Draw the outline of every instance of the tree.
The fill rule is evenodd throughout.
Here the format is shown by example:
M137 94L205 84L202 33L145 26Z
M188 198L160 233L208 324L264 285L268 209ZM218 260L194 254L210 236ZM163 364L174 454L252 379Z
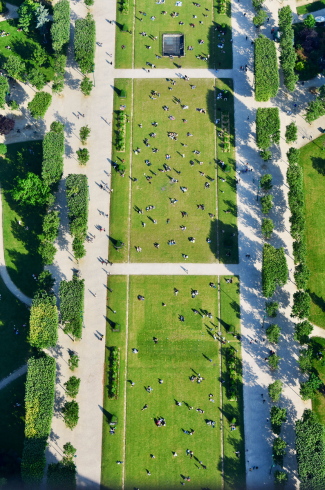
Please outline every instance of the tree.
M288 161L290 165L293 164L294 164L299 162L300 154L300 150L293 147L291 147L288 151L286 155L287 155Z
M0 143L0 155L5 155L7 152L7 147L4 143Z
M305 116L305 120L310 124L315 120L324 115L325 113L324 101L319 97L317 97L316 100L310 102L307 107L307 111Z
M29 343L34 347L38 349L47 349L56 345L58 338L58 313L56 303L56 299L53 294L41 293L37 292L33 300L30 312L30 319Z
M81 142L84 146L86 143L86 141L89 136L91 131L87 124L86 126L81 127L79 134L80 136Z
M303 262L296 266L294 276L297 288L300 289L304 289L304 291L307 287L307 284L311 274L310 270L306 264L307 263Z
M19 57L12 54L10 54L3 66L9 76L16 79L20 79L23 71L25 71L25 64Z
M264 191L268 191L272 189L273 185L272 184L272 178L271 174L266 174L262 176L260 180L261 187Z
M40 4L40 5L36 10L37 25L36 26L37 29L41 28L50 20L49 17L49 10L45 8L45 6Z
M79 407L78 403L73 400L70 402L66 402L63 408L62 409L63 416L66 426L72 430L75 428L78 422L79 416Z
M265 307L268 316L271 317L275 318L276 317L279 306L279 303L277 302L267 302L265 303L266 309Z
M63 50L64 46L68 45L69 41L70 33L70 4L69 0L61 0L55 4L53 8L53 23L51 28L52 46L55 52L59 53ZM66 60L63 66L63 72L65 66ZM58 71L56 67L54 71ZM64 56L60 54L59 56Z
M80 87L82 92L85 96L89 96L93 87L93 82L86 76L85 76L82 81Z
M79 364L79 360L80 360L78 355L76 354L71 354L69 359L68 362L69 367L71 371L74 371L77 367L78 369Z
M262 150L260 153L260 157L265 161L267 161L271 159L272 157L272 152L269 150Z
M297 317L300 319L306 318L309 316L310 312L311 303L311 299L310 295L306 292L302 291L298 291L293 294L294 303L292 309L291 317Z
M282 423L286 422L287 418L286 416L287 410L286 408L282 408L275 406L271 407L270 417L272 430L276 435L280 435Z
M285 449L286 449L287 444L284 440L279 437L278 437L274 439L272 454L273 460L275 464L279 464L282 468L283 466L283 459L286 453Z
M74 238L72 245L73 253L74 251L74 256L76 259L80 259L86 255L86 249L85 249L83 240L79 238Z
M19 18L18 27L22 28L25 33L28 33L29 31L30 26L35 18L35 15L37 7L37 3L32 0L25 0L20 6L18 9L18 14Z
M278 369L279 362L281 359L282 358L276 355L277 354L273 354L269 356L269 367L270 365L271 369L276 370Z
M286 130L285 134L286 142L287 143L293 142L297 140L297 135L298 129L295 123L296 122L293 122L286 126Z
M51 293L55 283L55 280L49 270L43 270L38 277L37 288L39 292L44 291L48 294Z
M293 244L293 250L294 260L295 264L305 261L307 253L307 249L305 236L301 236L299 241L294 241Z
M76 450L70 442L69 442L63 445L63 455L64 453L63 461L67 462L68 461L72 461L75 455L76 451Z
M37 92L34 97L32 101L28 103L28 108L31 112L32 117L37 118L43 118L52 101L52 96L49 94L45 92Z
M309 399L313 399L315 396L317 391L323 383L322 382L318 376L317 376L313 373L311 373L309 380L303 383L300 383L300 394L303 400L305 401Z
M268 214L272 208L273 206L273 195L269 195L271 194L264 196L261 198L262 212L264 214Z
M269 341L273 343L278 343L281 333L281 328L276 324L271 324L266 330L266 335Z
M74 377L76 376L71 376L68 381L64 383L64 387L65 385L67 395L71 397L71 398L75 398L77 395L79 391L80 383L80 378Z
M17 101L13 100L11 100L9 105L11 110L18 110L19 108L19 103L18 105Z
M5 107L5 98L7 93L9 93L9 85L6 77L4 76L0 76L0 108L4 109Z
M255 26L259 27L265 23L267 18L268 18L268 15L266 11L262 9L259 9L253 19L253 22Z
M45 83L46 83L44 74L39 70L35 68L32 68L29 72L28 74L28 78L29 82L39 90L40 90L44 87Z
M264 218L262 223L261 230L262 228L262 233L266 239L268 239L270 238L272 234L274 229L274 225L272 219L266 218Z
M88 8L94 4L94 0L84 0L84 2L87 7Z
M52 210L44 216L43 221L43 230L44 238L49 241L53 242L56 239L58 235L58 228L60 224L60 222L59 211L56 211Z
M280 380L276 380L273 384L272 382L268 387L268 391L269 395L273 402L275 402L279 401L281 393L283 388L283 384Z
M288 269L284 250L282 247L278 249L274 248L269 244L264 244L263 250L262 273L262 287L263 295L267 298L272 297L274 293L277 286L282 286L286 284L288 279Z
M12 119L4 116L0 115L0 134L3 135L7 135L11 132L10 131L14 129L15 125L15 120Z
M52 86L52 92L58 94L62 92L64 88L64 79L63 75L56 75L55 77L54 75Z
M38 250L38 251L42 258L42 261L43 265L49 265L53 264L54 258L57 251L56 248L53 243L49 242L50 241L43 240L40 244Z
M76 153L77 153L78 160L80 165L86 165L86 164L89 160L89 153L88 149L84 148L83 149L79 149Z
M307 28L312 29L315 27L316 23L314 16L312 14L308 14L304 21L304 24Z
M23 178L15 177L15 187L11 192L14 200L19 202L24 205L39 206L44 206L48 201L50 191L49 187L44 184L40 177L35 174L31 172L28 172L27 177Z
M295 325L295 330L294 339L303 345L303 344L307 344L309 341L309 336L313 330L313 325L306 320L302 322Z
M306 373L310 373L312 369L313 352L312 348L307 348L309 349L302 349L299 351L300 355L297 362L298 362L301 372L305 374Z
M62 123L57 121L53 121L50 126L51 131L56 134L62 134L64 131L65 125Z
M33 53L32 58L35 62L37 64L40 66L42 66L47 59L48 57L46 52L44 48L43 48L38 44L37 44L34 49Z
M264 0L252 0L252 3L254 10L259 11L261 9L264 2Z
M288 475L285 471L281 471L277 470L274 473L274 481L276 488L283 488L287 482L288 480Z

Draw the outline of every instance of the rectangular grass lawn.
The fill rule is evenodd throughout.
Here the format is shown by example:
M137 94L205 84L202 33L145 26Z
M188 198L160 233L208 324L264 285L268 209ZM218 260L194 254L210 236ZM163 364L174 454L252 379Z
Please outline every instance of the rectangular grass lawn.
M311 296L312 302L310 318L311 322L325 329L325 262L324 258L325 224L324 191L325 183L325 162L323 148L323 144L325 141L325 135L317 139L301 148L300 153L300 163L303 167L304 171L305 207L306 230L307 246L307 264L311 271L311 276L308 283L308 291Z
M214 80L196 79L187 82L178 79L175 86L165 80L137 80L134 83L133 127L133 150L140 148L141 152L132 156L132 178L138 179L132 183L131 236L130 258L132 262L178 262L184 260L182 254L188 255L189 262L215 262L217 251L216 222L216 186L214 104ZM168 131L177 133L177 141L168 137ZM162 172L164 164L169 165L172 171ZM169 240L175 240L177 245L171 246L167 245ZM197 107L206 109L206 114L198 112ZM149 205L155 206L155 210L145 211ZM182 211L188 212L188 217L182 218ZM142 247L142 252L137 254L136 247ZM146 147L144 142L147 137L150 147ZM198 205L205 205L205 210L198 209ZM195 244L188 241L191 237L195 238ZM153 90L159 94L152 99ZM187 105L189 109L182 109L180 105ZM159 126L153 127L152 122L157 122ZM152 153L154 148L158 149L159 153ZM185 187L188 192L182 192L181 187ZM150 137L150 133L155 133L157 137ZM200 155L194 154L194 150L200 151ZM166 160L166 154L171 156L170 160ZM180 226L186 226L186 230L182 231ZM168 107L169 111L163 110L164 105ZM159 248L154 247L154 243L159 243ZM173 116L176 120L170 120L168 116ZM173 205L171 199L178 199ZM197 87L191 90L191 84ZM205 188L207 182L211 187ZM157 219L157 225L152 221ZM142 208L143 214L138 213ZM188 137L187 133L194 135ZM207 242L208 237L212 243ZM148 182L147 177L152 177Z

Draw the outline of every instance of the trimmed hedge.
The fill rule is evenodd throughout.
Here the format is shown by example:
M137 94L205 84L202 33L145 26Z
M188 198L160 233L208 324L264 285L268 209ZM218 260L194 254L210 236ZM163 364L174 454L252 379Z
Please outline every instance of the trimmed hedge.
M85 18L76 20L75 25L74 49L75 59L78 64L80 69L83 74L86 74L94 71L95 43L96 33L95 22L92 15L89 12Z
M284 84L290 92L295 91L295 85L299 77L296 75L294 70L297 57L294 46L294 32L292 27L293 15L290 6L286 6L279 9L279 20L280 42L281 50L280 61L284 77Z
M22 479L25 485L34 488L40 484L43 478L46 463L45 456L45 451L49 434L50 434L55 392L55 386L56 364L55 359L44 354L41 358L32 357L28 362L28 367L25 396L25 409L26 413L25 422L25 437L21 467Z
M266 150L270 147L272 143L279 144L280 140L280 127L279 108L258 108L256 118L256 140L258 148L262 150Z
M55 347L58 339L58 313L56 303L56 299L54 295L43 292L44 293L36 293L36 294L33 300L30 312L30 328L28 342L34 347L41 349L47 349L50 347Z
M277 249L269 244L264 244L263 251L262 274L262 288L263 296L267 298L272 297L275 291L277 285L282 286L287 283L288 273L288 269L284 251L283 247Z
M275 97L277 95L279 88L279 72L277 60L277 56L275 42L261 35L255 41L255 49L254 53L255 65L255 99L258 101L268 101L271 97Z
M70 4L69 0L61 0L53 6L53 23L51 29L52 44L53 50L59 53L69 44L70 34Z
M76 490L76 466L73 461L65 461L63 462L53 463L49 464L47 471L47 489L52 490Z
M75 252L75 256L77 259L83 257L85 254L85 249L83 243L87 235L88 219L88 208L89 200L87 178L85 175L77 174L70 174L66 180L66 185L67 203L69 210L69 214L70 230L71 234L74 238L73 243L73 248Z
M64 325L64 329L65 333L70 333L75 337L80 339L82 335L82 312L84 308L84 280L80 280L75 275L71 281L61 281L59 288L60 308L62 322Z
M42 118L44 117L46 112L50 106L51 104L52 99L52 95L47 93L48 92L37 92L32 100L32 101L29 102L27 106L31 113L32 117L36 119L38 118Z
M42 173L42 177L45 183L49 186L59 182L62 176L63 170L63 157L65 148L64 147L64 133L62 127L62 132L58 133L53 131L46 133L43 140L43 152Z

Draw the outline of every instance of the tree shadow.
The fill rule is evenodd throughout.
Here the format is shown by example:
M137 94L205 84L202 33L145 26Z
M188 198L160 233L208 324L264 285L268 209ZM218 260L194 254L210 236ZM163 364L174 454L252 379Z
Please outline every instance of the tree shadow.
M325 175L325 158L316 157L312 157L312 155L310 158L312 162L312 167L321 175Z

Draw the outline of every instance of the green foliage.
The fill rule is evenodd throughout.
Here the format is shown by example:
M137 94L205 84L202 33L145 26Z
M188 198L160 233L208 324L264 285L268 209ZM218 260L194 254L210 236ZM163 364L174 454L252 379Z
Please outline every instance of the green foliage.
M261 187L264 191L268 191L272 189L273 185L272 184L272 178L271 174L266 174L262 176L260 180Z
M88 149L84 148L77 150L77 157L80 165L86 165L86 164L89 160L89 153Z
M253 19L253 24L258 27L259 27L265 23L268 16L267 12L265 10L261 9L259 9ZM260 99L262 100L269 100L267 99ZM260 100L259 99L255 99L258 100ZM271 42L273 42L272 40Z
M300 289L304 289L304 291L307 287L307 284L310 277L311 272L307 265L303 262L296 266L294 276L297 288Z
M298 78L294 71L297 57L295 51L295 49L293 45L294 33L292 26L293 15L290 6L286 6L279 9L279 20L280 42L281 50L280 61L284 76L284 84L289 91L293 92Z
M6 60L3 66L9 76L16 79L21 79L22 75L26 68L25 67L25 63L17 56L13 54L10 54L8 58Z
M0 155L5 155L7 152L7 145L3 144L5 143L0 143Z
M6 77L4 76L0 76L0 108L4 109L5 107L5 98L7 93L9 93L9 85Z
M80 360L77 354L70 354L70 359L69 357L68 363L70 370L73 371L77 368L78 368L79 364L79 360Z
M82 240L76 237L73 241L72 246L73 251L75 258L79 259L85 256L86 254L86 250L84 244L84 240Z
M317 415L310 410L305 410L301 420L296 420L296 445L295 443L298 468L298 474L302 483L310 483L312 488L317 488L313 484L313 480L316 482L325 477L325 469L324 465L325 457L325 428L318 420Z
M88 193L87 178L85 175L71 174L67 177L66 183L67 201L69 211L70 231L74 238L83 242L86 238L88 223ZM77 255L76 258L80 258Z
M80 19L76 20L75 25L74 50L76 62L79 64L80 69L83 74L86 74L94 71L95 42L96 32L95 26L95 22L92 15L88 13L85 19Z
M66 426L72 430L75 428L78 422L79 416L79 405L76 401L72 400L71 402L66 402L63 408L62 409L63 416L65 423Z
M279 401L281 393L283 388L283 384L280 380L276 380L273 384L272 382L268 387L268 391L269 395L273 402L275 402Z
M277 302L265 302L267 316L275 318L276 317L279 306L279 303Z
M58 94L62 92L64 88L64 76L62 75L55 75L53 79L52 88L52 92L56 94Z
M297 141L297 135L298 129L295 123L296 122L291 122L290 124L286 126L285 139L286 137L286 143Z
M19 18L18 27L23 29L24 32L27 33L29 32L30 28L33 28L35 24L35 17L36 11L38 4L32 0L25 0L20 6L18 9L18 14Z
M279 361L281 360L281 357L280 357L275 354L273 354L269 356L269 365L273 370L277 370L278 368Z
M47 482L46 488L50 490L76 490L76 479L77 469L75 463L71 460L67 461L63 458L62 462L54 463L49 464L47 472Z
M268 214L272 208L273 206L273 195L266 195L261 198L262 213L264 214Z
M274 343L278 343L281 333L281 328L276 324L272 324L267 328L266 333L266 335L269 341Z
M91 131L87 124L86 126L81 127L80 130L79 134L80 136L81 142L84 146L86 143L86 141L89 136L91 132Z
M285 449L286 449L287 444L284 440L279 437L276 437L273 443L273 446L272 455L274 463L279 465L283 468L283 459L286 453Z
M18 101L12 100L10 101L10 105L9 105L11 110L18 110L19 108L19 104L16 102Z
M281 471L277 470L274 473L274 483L276 488L284 488L284 487L288 480L288 475L285 471Z
M38 251L42 258L42 263L45 265L49 265L53 264L54 258L57 251L53 243L43 240L40 244L38 250Z
M293 243L293 247L294 263L296 264L300 262L302 262L306 259L307 251L306 240L304 235L302 235L300 239L300 241L296 241Z
M263 101L268 101L271 97L275 97L279 89L279 71L276 50L274 41L272 41L261 35L255 40L255 99L260 102ZM263 21L260 23L264 24L265 20L264 18L266 14L265 10L259 10L257 15L253 21L256 26L255 21Z
M82 312L84 308L84 280L79 280L75 275L71 281L61 281L59 288L60 306L61 318L65 333L70 333L75 337L80 339L82 335Z
M93 87L93 82L86 76L85 76L82 81L80 87L82 92L85 96L89 96Z
M270 147L272 143L279 144L280 140L280 127L279 108L258 108L256 118L256 140L258 148L262 150L266 150Z
M309 294L309 293L302 291L298 291L294 293L293 298L294 301L292 309L291 317L296 317L300 319L303 319L308 317L310 313L311 302L311 298Z
M84 0L84 2L87 7L88 8L94 4L94 0Z
M27 106L30 111L33 118L42 118L44 117L46 112L50 106L51 104L52 99L52 95L49 94L45 92L37 92L31 102L29 102Z
M309 349L302 349L299 351L300 355L297 362L298 362L300 369L302 373L310 373L312 369L313 352L312 348L307 348Z
M55 280L49 270L45 270L43 271L42 271L38 278L38 291L41 292L45 291L46 293L50 293L52 290L55 283Z
M49 10L45 8L45 6L41 4L37 7L36 12L36 17L37 21L36 28L38 29L42 29L45 24L49 22Z
M312 333L313 329L313 325L306 320L302 322L295 325L295 330L294 339L300 343L301 344L307 344L309 341L309 335Z
M15 181L15 186L11 192L12 196L14 200L19 202L24 205L37 206L35 205L42 206L48 202L50 191L49 187L44 184L40 177L35 174L31 172L28 172L26 178L22 178L16 177L14 183Z
M54 69L57 74L64 75L67 58L68 57L63 54L56 54L55 59L54 65ZM55 7L57 6L63 1L65 2L66 0L62 0L56 4Z
M304 24L307 28L312 29L315 27L316 23L314 16L312 14L308 14L304 21Z
M76 452L76 450L70 442L69 442L65 444L64 443L63 448L64 460L67 461L71 461L74 456ZM71 377L70 379L72 379Z
M296 63L295 68L296 71L303 71L305 67L305 66L304 62L300 61Z
M272 430L274 434L279 435L281 431L281 429L282 423L286 422L287 418L286 416L287 410L286 408L281 408L276 406L272 406L270 414L270 418Z
M32 302L30 313L30 320L29 343L38 349L47 349L56 345L58 338L58 313L56 303L56 299L54 295L45 293L41 294L37 292Z
M43 154L42 173L42 177L45 183L50 186L59 182L62 176L63 170L64 142L64 125L58 122L51 123L51 131L45 134L43 142ZM53 131L52 127L55 128Z
M41 90L44 86L46 82L44 74L39 70L35 68L33 68L29 71L28 76L28 81L39 90Z
M277 285L282 286L287 283L288 269L284 250L282 247L277 249L272 246L268 244L264 244L263 251L262 276L262 287L263 295L267 298L272 297L275 291Z
M109 398L113 398L117 397L118 393L119 379L119 352L117 347L112 347L110 356L110 360L109 383Z
M308 106L306 111L305 120L310 124L315 120L324 115L325 115L325 102L322 98L318 96L314 101L309 102Z
M302 400L306 401L306 400L314 398L317 392L317 391L323 383L322 382L318 376L317 376L313 373L311 373L309 380L303 383L300 383L300 393Z
M53 50L59 53L68 45L70 37L70 4L69 0L61 0L53 6L53 23L51 29L52 44Z
M260 153L260 157L265 161L269 161L272 157L272 152L268 150L262 150Z
M28 368L25 393L25 437L21 468L22 479L25 484L29 485L33 488L37 488L43 478L46 461L45 458L45 451L50 433L53 410L55 390L55 381L56 363L54 358L44 354L39 358L31 358L28 362Z
M263 234L265 238L269 239L270 238L272 234L274 229L274 225L272 220L268 218L264 218L261 226L262 234Z
M252 0L252 4L255 11L259 11L261 9L264 2L264 0Z
M32 60L34 60L37 65L42 66L47 59L48 57L46 52L44 48L43 48L38 44L37 44L34 49L32 56Z
M57 121L53 121L50 126L51 133L52 132L56 134L63 134L64 132L65 125L62 123Z
M291 147L288 151L286 155L287 155L288 161L290 165L294 164L299 162L300 152L300 150L293 147Z
M74 376L71 376L68 381L64 383L64 387L65 385L67 395L71 397L71 398L75 398L77 395L79 391L80 383L81 379Z
M43 223L43 235L46 240L53 242L57 238L58 234L58 230L60 222L59 211L56 211L52 210L44 216Z

